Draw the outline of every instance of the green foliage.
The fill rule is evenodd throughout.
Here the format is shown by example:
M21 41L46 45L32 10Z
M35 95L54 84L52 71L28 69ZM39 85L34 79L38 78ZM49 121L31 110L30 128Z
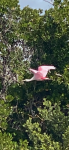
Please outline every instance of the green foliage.
M56 102L53 106L50 101L46 101L44 98L43 106L44 104L44 108L43 109L39 108L38 109L41 116L43 120L44 122L45 120L47 132L52 135L52 137L56 140L54 141L59 141L60 142L61 141L62 143L62 135L65 131L69 124L69 114L68 116L64 116L66 115L60 110L60 107Z
M2 134L1 130L0 133L0 150L4 150L4 149L8 150L12 149L10 150L15 150L13 149L17 150L17 146L18 147L16 142L13 142L12 140L12 136L9 134L5 134L7 133Z
M37 150L37 149L44 150L52 150L50 149L55 150L59 150L60 148L60 146L58 142L51 141L50 135L49 137L46 133L41 134L41 128L39 127L39 123L38 122L34 123L32 123L32 119L30 117L29 120L28 119L25 125L24 125L26 128L26 132L28 132L29 139L30 139L33 144L33 146L31 149L33 149L34 146L34 149Z
M69 148L69 126L68 126L64 134L63 135L63 148L64 150L68 150Z
M45 11L45 14L43 14L41 9L38 10L29 8L28 6L21 10L17 0L11 0L13 1L5 0L1 0L0 3L0 140L0 149L25 150L65 150L69 150L69 16L68 12L69 8L69 1L67 0L62 1L58 0L59 1L54 0L54 8ZM45 65L45 64L49 65L53 65L57 68L53 71L47 75L53 80L38 82L34 81L29 83L23 83L23 78L29 78L33 75L30 75L28 69L30 66L36 69L40 65Z
M28 144L27 140L21 141L23 140L20 140L19 147L20 150L30 150L28 148Z
M14 150L28 150L28 144L27 140L23 141L21 139L18 145L17 142L14 142L11 134L7 134L5 133L3 134L0 130L0 140L1 138L0 143L0 150L4 150L6 147L6 150L11 150L9 149Z
M3 130L5 130L7 126L7 117L8 117L10 112L10 108L8 104L3 101L5 100L0 100L0 128Z

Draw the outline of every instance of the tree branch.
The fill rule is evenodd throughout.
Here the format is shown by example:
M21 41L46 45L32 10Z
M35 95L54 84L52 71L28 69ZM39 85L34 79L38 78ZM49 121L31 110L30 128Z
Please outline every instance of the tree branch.
M54 3L50 2L46 0L43 1L50 3L48 4L50 4L54 6Z

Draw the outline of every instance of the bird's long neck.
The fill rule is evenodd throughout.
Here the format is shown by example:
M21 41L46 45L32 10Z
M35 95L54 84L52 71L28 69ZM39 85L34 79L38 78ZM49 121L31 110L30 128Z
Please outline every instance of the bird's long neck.
M35 78L33 77L30 79L29 79L22 80L28 82L35 80Z
M45 80L51 80L49 78L45 77Z

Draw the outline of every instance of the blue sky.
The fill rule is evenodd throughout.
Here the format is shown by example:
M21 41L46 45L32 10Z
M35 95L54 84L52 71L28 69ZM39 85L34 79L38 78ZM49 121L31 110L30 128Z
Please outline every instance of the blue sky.
M20 7L22 10L25 6L30 5L28 6L34 9L39 9L39 8L44 10L48 9L52 7L52 5L47 2L46 2L43 0L19 0Z

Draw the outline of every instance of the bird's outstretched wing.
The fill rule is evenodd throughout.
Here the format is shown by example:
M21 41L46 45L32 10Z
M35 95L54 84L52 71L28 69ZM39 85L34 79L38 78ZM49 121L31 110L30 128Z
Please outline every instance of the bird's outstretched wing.
M57 69L53 66L39 66L38 68L38 72L39 71L43 74L43 78L44 77L47 75L48 71L52 69Z
M29 70L34 74L38 73L36 72L38 71L30 68Z

